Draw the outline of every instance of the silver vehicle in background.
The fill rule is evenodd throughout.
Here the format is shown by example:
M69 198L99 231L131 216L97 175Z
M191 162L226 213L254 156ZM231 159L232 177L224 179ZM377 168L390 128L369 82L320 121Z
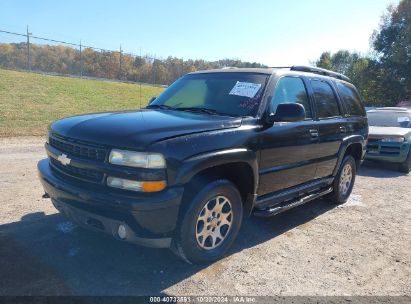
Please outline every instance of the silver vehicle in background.
M366 158L368 160L395 163L399 164L399 170L406 173L409 173L411 169L411 109L398 107L386 107L384 108L378 108L367 111L369 127L369 137Z

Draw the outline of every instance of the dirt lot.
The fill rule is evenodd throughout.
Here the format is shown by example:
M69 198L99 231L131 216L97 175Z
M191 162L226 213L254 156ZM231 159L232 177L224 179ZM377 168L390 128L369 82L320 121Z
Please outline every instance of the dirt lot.
M395 167L365 164L360 170L351 199L344 205L336 207L323 200L318 200L266 220L255 218L246 220L236 243L226 258L207 266L191 266L181 262L168 250L149 249L123 243L106 236L78 228L56 212L49 199L41 199L42 189L37 179L36 162L45 156L42 138L0 138L0 295L152 295L161 292L174 295L411 295L411 177L395 171Z

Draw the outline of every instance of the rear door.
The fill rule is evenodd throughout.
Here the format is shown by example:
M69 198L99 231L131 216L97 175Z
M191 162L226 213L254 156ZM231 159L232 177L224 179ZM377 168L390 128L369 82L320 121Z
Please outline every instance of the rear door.
M313 106L307 91L305 82L302 77L286 76L278 80L271 99L271 112L274 114L279 103L299 103L303 105L306 111L306 120L298 122L277 122L272 126L265 129L260 135L261 146L260 163L260 178L258 194L262 195L281 190L304 183L313 179L316 171L316 165L315 161L318 152L316 146L318 142L318 130L317 123L313 118Z
M346 136L357 134L361 134L366 138L368 134L368 128L366 112L360 97L355 87L351 84L344 82L337 81L335 84L338 93L345 110L346 124Z
M312 78L309 82L315 102L319 133L319 147L318 151L319 157L315 178L325 177L331 175L337 163L338 152L340 148L342 140L345 136L347 132L346 120L343 116L343 110L333 86L331 82L323 79L318 79Z

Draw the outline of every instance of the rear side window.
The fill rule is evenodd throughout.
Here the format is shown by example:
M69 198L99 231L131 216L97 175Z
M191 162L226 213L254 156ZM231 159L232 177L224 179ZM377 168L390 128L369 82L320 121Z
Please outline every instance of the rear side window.
M337 82L337 88L340 95L345 105L348 114L354 116L365 116L365 112L358 94L354 88L343 83Z
M331 86L326 82L318 80L311 80L311 84L314 94L316 105L318 118L327 118L331 117L340 116L340 111L338 105L337 99L333 91Z
M312 118L311 110L309 101L306 89L304 83L302 79L297 77L283 77L278 81L272 101L271 110L274 114L279 103L298 103L304 106L306 113L306 118Z

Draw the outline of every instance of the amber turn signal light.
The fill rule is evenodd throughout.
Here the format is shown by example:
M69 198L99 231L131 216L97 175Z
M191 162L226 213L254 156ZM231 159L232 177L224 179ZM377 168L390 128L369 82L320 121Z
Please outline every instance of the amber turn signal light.
M149 181L151 182L144 181L146 182L142 182L142 187L144 192L155 192L162 191L166 186L166 182L164 181Z

